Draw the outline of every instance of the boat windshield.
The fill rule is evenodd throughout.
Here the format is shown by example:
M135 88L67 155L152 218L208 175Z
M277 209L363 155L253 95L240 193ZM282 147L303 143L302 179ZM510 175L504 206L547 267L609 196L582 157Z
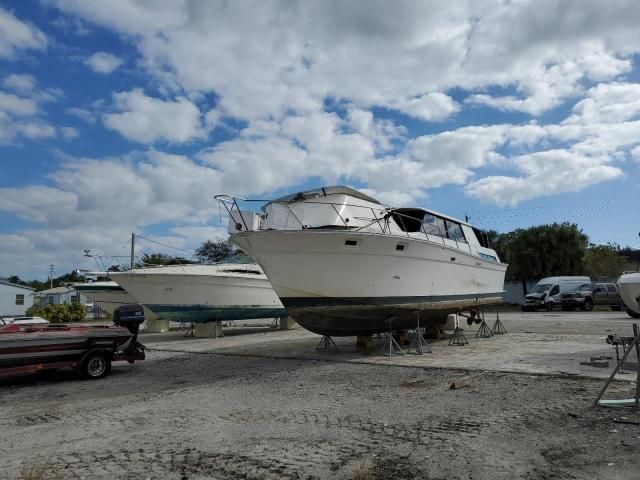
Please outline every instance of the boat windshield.
M256 263L254 259L245 253L240 251L230 257L219 262L219 263L232 264L254 264Z
M535 287L531 293L543 293L550 289L552 285L550 284L540 284Z

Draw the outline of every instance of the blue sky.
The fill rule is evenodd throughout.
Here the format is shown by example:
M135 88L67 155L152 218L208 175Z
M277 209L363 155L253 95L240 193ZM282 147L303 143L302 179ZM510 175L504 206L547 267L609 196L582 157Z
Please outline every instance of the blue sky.
M51 263L59 273L94 265L81 254L87 248L104 256L118 254L132 232L190 251L207 238L226 236L212 194L227 193L266 199L301 189L339 183L355 186L392 205L420 205L461 217L467 214L473 224L502 231L544 223L567 221L577 222L594 242L640 246L640 89L638 68L640 9L635 2L615 1L604 11L598 1L446 2L404 1L306 2L260 1L226 2L183 0L44 1L0 3L0 276L17 274L25 278L45 278ZM141 240L140 251L171 251Z

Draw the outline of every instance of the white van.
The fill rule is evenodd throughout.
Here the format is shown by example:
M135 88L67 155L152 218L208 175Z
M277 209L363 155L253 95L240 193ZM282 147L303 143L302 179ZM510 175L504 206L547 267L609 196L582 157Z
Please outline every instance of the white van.
M523 311L537 310L543 308L550 312L555 307L561 307L561 294L573 291L583 284L591 283L590 277L586 276L558 276L554 277L549 277L539 280L536 286L530 293L525 296L525 300L522 306Z

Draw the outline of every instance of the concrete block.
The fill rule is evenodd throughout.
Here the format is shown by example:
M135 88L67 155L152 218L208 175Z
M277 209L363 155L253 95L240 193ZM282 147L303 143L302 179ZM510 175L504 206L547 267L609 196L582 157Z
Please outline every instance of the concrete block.
M367 353L373 351L374 347L373 339L371 335L367 336L357 336L356 343L356 348L358 352L363 353Z
M223 336L222 326L220 322L209 322L205 323L196 323L194 330L194 337L203 338Z
M157 319L152 320L147 320L146 333L163 333L169 331L169 320Z
M299 328L299 325L292 317L289 316L280 318L279 325L280 330L291 330L297 328Z

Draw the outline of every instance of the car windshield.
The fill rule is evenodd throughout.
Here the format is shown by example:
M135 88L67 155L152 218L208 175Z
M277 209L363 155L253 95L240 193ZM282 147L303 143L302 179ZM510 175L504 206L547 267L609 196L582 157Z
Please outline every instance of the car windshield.
M537 285L532 292L533 293L542 293L550 289L552 285L548 284L543 284L541 285Z

